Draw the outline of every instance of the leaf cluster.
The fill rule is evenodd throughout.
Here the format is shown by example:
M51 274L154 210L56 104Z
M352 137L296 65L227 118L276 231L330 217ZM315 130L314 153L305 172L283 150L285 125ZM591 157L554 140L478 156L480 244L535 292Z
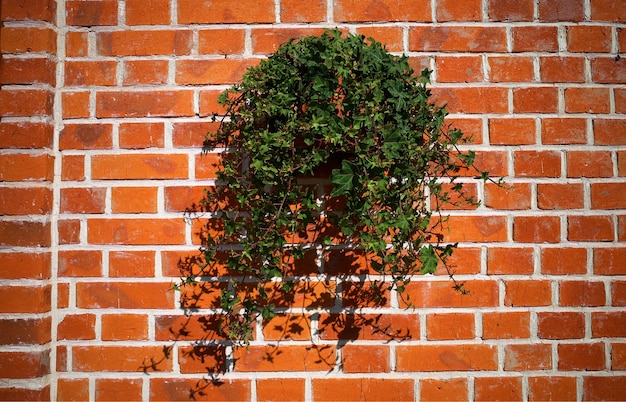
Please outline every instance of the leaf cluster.
M462 133L445 125L446 109L430 102L429 71L414 72L405 56L391 55L379 42L356 35L343 35L339 30L329 30L318 36L306 37L283 44L272 56L249 69L240 82L222 93L218 100L227 112L214 118L220 122L217 132L208 134L203 150L222 152L222 166L217 174L216 187L203 200L204 209L220 222L219 230L203 237L202 250L206 267L213 266L225 254L220 262L243 280L232 280L222 292L220 306L228 316L237 316L224 325L231 339L249 341L254 317L271 318L274 314L271 292L290 292L295 285L287 260L301 258L307 248L340 245L364 250L373 268L387 279L385 285L402 293L412 275L431 273L452 254L455 244L442 244L440 207L451 200L451 192L462 192L462 184L455 182L458 171L473 166L474 154L459 151L458 146L466 141ZM242 282L257 283L253 291L243 291Z

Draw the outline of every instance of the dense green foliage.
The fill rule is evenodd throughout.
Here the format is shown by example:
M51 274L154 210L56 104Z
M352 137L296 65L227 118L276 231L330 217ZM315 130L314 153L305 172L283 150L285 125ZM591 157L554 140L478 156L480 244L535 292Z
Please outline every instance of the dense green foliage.
M307 37L284 44L270 57L248 71L240 82L224 92L219 100L226 110L217 131L208 135L204 150L222 152L222 164L214 189L206 193L202 209L214 216L202 238L203 268L182 281L189 284L197 276L212 276L209 269L223 263L232 275L228 285L221 289L221 307L228 317L223 328L231 339L246 342L252 337L252 324L259 315L266 319L275 315L274 291L284 294L293 291L299 279L288 273L287 256L298 259L311 247L331 247L338 244L364 250L373 269L386 279L374 283L374 289L393 288L401 294L412 275L430 273L451 254L455 244L442 244L440 207L451 199L449 192L462 192L462 186L454 183L456 173L473 165L474 153L460 152L456 146L465 141L461 132L444 125L445 110L429 102L429 70L415 75L406 58L389 54L380 43L353 35L344 36L338 31L327 31L320 37Z

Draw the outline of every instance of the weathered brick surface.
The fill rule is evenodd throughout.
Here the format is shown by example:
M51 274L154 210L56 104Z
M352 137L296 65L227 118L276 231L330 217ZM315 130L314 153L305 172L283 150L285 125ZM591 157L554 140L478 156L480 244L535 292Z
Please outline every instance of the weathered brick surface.
M626 400L626 169L626 6L616 0L310 0L203 1L199 0L0 0L0 118L0 400L277 400ZM221 158L218 154L199 155L204 135L217 127L211 115L225 113L216 100L221 91L287 40L334 27L376 38L391 52L407 54L415 69L432 68L433 102L449 107L448 122L466 132L480 168L507 179L506 189L474 179L474 172L458 172L469 193L481 201L478 207L449 206L443 241L460 243L449 264L470 294L455 293L442 265L434 276L413 278L402 297L388 290L380 304L359 299L375 275L362 253L312 249L300 262L287 259L290 272L310 278L311 286L300 286L294 305L279 297L275 301L286 313L256 324L250 350L227 348L214 307L224 282L197 285L180 294L171 290L187 257L197 256L199 228L211 220L184 222L184 212L212 187ZM218 263L211 271L226 281L228 266ZM219 384L206 379L216 370L228 371ZM319 271L331 276L327 282L316 282ZM186 316L183 308L200 307Z

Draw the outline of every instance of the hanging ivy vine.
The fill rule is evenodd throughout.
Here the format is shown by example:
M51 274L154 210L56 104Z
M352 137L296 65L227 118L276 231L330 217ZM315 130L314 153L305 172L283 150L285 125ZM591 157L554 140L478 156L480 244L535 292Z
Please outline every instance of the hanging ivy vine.
M222 93L219 100L226 113L214 119L220 123L217 131L208 135L204 143L204 152L220 152L222 157L215 187L207 190L201 204L202 211L209 214L202 236L202 261L197 269L182 279L179 289L192 284L200 277L214 277L212 270L219 264L228 268L229 280L220 287L219 306L223 314L222 329L229 339L245 343L252 339L254 324L259 316L268 319L275 315L276 296L295 292L299 278L290 274L288 259L300 259L308 249L338 246L361 250L368 256L370 265L385 280L373 281L370 291L376 295L393 288L401 296L414 274L434 273L440 262L445 266L456 245L443 243L441 207L462 192L462 184L456 181L459 171L473 167L474 152L460 152L458 146L466 141L461 131L445 126L446 110L430 102L428 69L416 75L405 57L391 55L376 41L355 35L343 35L339 30L329 30L318 36L306 37L283 44L272 56L248 70L240 82ZM488 180L488 173L477 171L476 175ZM453 286L462 292L462 284L453 280Z

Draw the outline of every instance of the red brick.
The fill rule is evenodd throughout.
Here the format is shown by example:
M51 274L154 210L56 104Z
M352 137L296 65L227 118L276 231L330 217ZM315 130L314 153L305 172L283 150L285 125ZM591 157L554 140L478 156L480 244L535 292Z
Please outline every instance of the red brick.
M196 345L198 346L181 347L178 351L178 357L181 373L223 373L225 370L225 346L221 345Z
M26 59L18 58L3 58L0 62L0 84L48 84L55 87L56 81L56 77L55 73L56 63L48 58L30 58Z
M60 150L75 149L112 149L112 125L108 124L67 124L60 133L59 146Z
M565 83L569 82L576 83L581 83L585 82L585 59L580 57L544 56L546 57L540 57L540 74L542 82L555 83Z
M530 338L530 312L503 312L483 313L483 339L507 339Z
M609 0L591 0L591 16L592 20L601 21L607 21L626 22L626 14L623 7L622 8L622 3Z
M480 0L438 0L436 7L437 22L460 21L481 21L482 17L482 6Z
M626 61L623 57L617 60L613 57L609 57L607 58L595 58L591 60L591 65L592 81L596 83L602 83L623 84L626 80Z
M131 56L174 55L178 56L191 54L192 36L190 31L178 30L128 31L113 31L97 32L96 43L98 54L105 56Z
M614 234L613 221L611 216L568 216L568 240L573 241L612 241L614 238Z
M594 143L597 145L626 145L626 120L612 119L596 119L593 121L594 137Z
M626 264L623 263L626 261L626 248L620 247L613 248L598 248L594 249L594 274L601 275L622 275L626 274Z
M193 92L189 90L172 91L164 90L156 90L158 91L126 92L115 91L113 92L98 92L96 96L96 117L100 118L113 117L170 117L191 116L194 114L193 109Z
M221 165L222 159L221 155L216 153L204 153L196 156L195 167L195 179L215 179L218 171L221 169Z
M10 252L0 253L0 279L46 279L50 278L51 262L50 257L50 253L46 252L37 252L31 251L29 252Z
M591 183L591 205L592 209L622 209L626 208L626 183Z
M57 291L57 309L65 309L69 307L70 288L68 283L58 283L57 286L58 290Z
M65 40L65 49L67 57L79 57L88 55L88 32L77 32L71 31L66 33Z
M293 28L279 29L273 28L271 29L254 29L252 32L252 47L253 53L269 54L275 52L281 44L285 43L292 39L310 35L319 36L324 30L317 28Z
M469 56L455 57L441 56L435 58L436 64L436 76L438 82L478 82L483 81L483 70L481 57L477 56Z
M525 0L521 1L515 0L488 0L487 5L488 9L487 12L489 21L532 21L534 13L534 5L532 0Z
M62 180L67 181L81 181L85 180L84 155L64 155L62 161L62 169L61 176Z
M4 89L0 94L0 114L4 117L21 117L48 116L52 115L53 97L51 91L41 90L14 90Z
M390 52L401 52L403 49L403 32L401 27L382 27L366 26L357 28L357 34L364 35L367 39L372 38L379 42Z
M111 86L116 84L116 73L117 63L114 61L65 61L65 67L64 84L69 87L74 86L84 87L85 86Z
M493 56L488 58L488 62L490 67L489 81L494 82L529 82L533 81L534 73L533 59L530 57L514 56L508 55L506 56Z
M36 247L49 247L51 244L51 239L50 222L22 221L0 221L0 246Z
M137 401L142 400L142 379L126 379L104 378L97 378L95 386L95 401L111 401L118 400Z
M464 136L470 144L482 144L483 140L482 135L483 127L483 123L481 119L471 118L449 118L449 116L446 120L453 128L457 128L463 132Z
M102 253L98 250L59 250L58 275L62 277L95 277L102 276Z
M514 163L515 175L519 177L557 177L561 176L561 153L558 151L547 150L543 151L525 150L520 151L515 151L514 156Z
M578 22L584 20L584 4L583 0L539 0L539 19L542 21L546 21L550 22L555 21L574 21Z
M92 179L114 180L125 179L167 179L186 178L188 173L187 160L187 156L180 154L132 154L110 155L92 155Z
M164 354L164 348L160 346L145 346L77 346L73 347L73 358L72 367L74 371L91 372L109 371L118 372L136 372L145 369L149 371L157 370L160 371L172 371L172 362L170 354Z
M166 84L168 77L168 60L129 60L124 62L123 79L123 85L151 85Z
M420 335L419 318L414 314L331 314L325 313L320 315L318 326L318 330L320 339L329 340L375 340L382 341L419 339Z
M592 337L596 338L603 337L626 337L626 325L623 324L626 322L626 311L612 311L610 312L592 312Z
M582 248L562 248L545 248L541 250L541 271L543 274L558 275L579 274L583 274L587 272L587 250Z
M13 387L9 388L0 388L0 400L10 400L19 401L52 400L50 394L50 388L47 384L45 387L32 389L24 388Z
M256 385L257 401L261 402L281 400L288 401L305 400L305 379L301 378L269 378L265 379L256 379Z
M164 123L122 123L119 127L119 144L121 148L137 149L150 148L155 147L160 148L164 147Z
M513 89L513 108L516 113L556 113L558 104L558 89L555 87L529 87L527 88L521 88Z
M390 351L388 346L370 345L353 345L349 344L342 347L342 370L346 373L373 373L390 372Z
M396 347L396 371L401 372L440 371L466 371L489 370L496 370L498 365L497 360L497 348L491 345L483 344L456 344L452 345L412 345L410 346L400 345Z
M586 87L584 88L566 88L564 92L565 96L565 111L569 113L609 113L610 109L610 92L608 88L592 88Z
M91 340L95 339L95 325L96 317L92 314L69 314L64 316L62 320L59 323L57 329L57 335L59 340Z
M86 91L82 91L78 92L66 92L62 93L62 109L63 107L62 115L64 119L82 118L86 118L90 116L90 93Z
M554 400L573 401L577 400L576 381L575 377L540 376L542 377L529 377L528 381L529 389L528 397L530 401L541 401Z
M66 22L68 25L85 26L92 26L113 25L117 25L117 18L118 0L79 0L81 1L68 0L66 3Z
M611 158L611 153L607 151L567 151L567 177L609 177L613 176L613 166Z
M451 216L449 220L445 222L442 231L444 237L443 241L448 242L498 242L507 240L506 217L500 216Z
M112 244L135 245L150 245L183 244L185 240L185 222L180 218L176 219L90 219L88 222L88 242L91 244Z
M280 10L281 22L296 22L301 23L322 22L326 21L326 7L327 3L323 0L318 0L308 1L304 3L297 0L282 0L280 3Z
M235 83L239 81L248 68L258 64L258 60L248 59L216 59L212 60L181 60L176 63L176 82L185 85L229 84Z
M493 118L489 120L490 143L493 145L524 145L536 143L536 125L534 119L526 118L518 118L514 119L506 118Z
M10 122L0 122L0 145L3 149L32 148L52 148L53 126L47 123L38 123L20 122L16 123Z
M517 216L513 224L513 241L524 243L558 243L561 238L561 225L559 217L555 216Z
M158 188L154 187L113 187L111 190L111 204L113 213L153 213L157 212L157 196Z
M541 209L545 210L566 209L582 209L584 206L584 189L582 183L544 183L537 184L537 206Z
M245 39L245 31L240 29L222 29L200 30L198 33L198 50L200 54L223 54L225 55L240 54L244 53Z
M274 11L274 4L272 0L244 0L236 2L214 2L207 6L205 2L201 0L180 0L178 6L178 22L182 24L201 23L273 23L276 19Z
M626 343L611 343L611 370L624 370L626 367Z
M585 320L583 312L572 312L561 311L557 312L541 312L537 313L538 323L538 330L537 334L540 339L582 339L585 334Z
M474 384L474 395L475 401L511 400L522 400L522 381L521 377L480 377L475 379Z
M201 90L200 93L200 116L208 116L223 115L227 112L224 107L218 103L218 98L222 91L212 90ZM203 123L208 126L220 124L217 122L212 122L210 123ZM199 123L187 123L187 125L194 127ZM184 123L182 124L176 124L175 127L179 127L186 124ZM206 131L212 131L212 132L216 131L212 129ZM200 139L200 136L197 136L198 140ZM191 133L187 133L188 137Z
M517 344L505 345L504 352L504 371L520 371L543 370L548 370L552 368L552 348L550 344L545 344L538 343L534 344Z
M462 88L437 88L432 91L433 97L437 104L446 104L446 109L452 113L506 113L508 110L508 95L506 89L502 88L482 87L466 87Z
M606 296L603 282L589 281L561 281L559 284L559 304L562 306L575 306L579 307L588 306L604 306L606 303Z
M2 8L1 21L40 21L55 22L56 10L56 2L52 0L46 0L42 1L38 0L17 0L13 1L5 1Z
M59 378L57 384L57 393L56 398L61 401L74 401L89 400L89 379L85 378Z
M617 152L618 164L618 176L622 177L626 176L626 151L619 151Z
M159 309L172 308L174 304L174 293L170 288L170 283L144 282L133 282L129 283L121 282L78 282L76 285L76 299L77 307L82 308L106 308L129 309Z
M154 275L155 269L155 253L152 251L111 251L109 254L109 277L150 277Z
M156 340L164 341L179 340L196 340L200 339L225 340L225 335L222 329L221 315L214 315L177 315L157 316L155 320L155 336Z
M106 188L63 188L61 191L60 211L63 213L93 213L100 214L104 212L105 204Z
M2 27L2 40L0 43L0 50L4 53L43 53L56 54L57 35L54 30L48 28L26 27Z
M613 306L626 306L626 281L611 281L611 297Z
M409 51L427 51L448 52L452 51L471 52L506 52L506 33L503 27L448 26L416 26L409 29Z
M52 193L51 189L42 187L26 188L18 188L0 187L0 215L42 215L50 213L52 206Z
M488 275L507 274L522 275L524 274L529 275L534 272L533 248L498 248L494 247L487 250L487 271Z
M551 285L549 280L539 280L535 279L533 280L509 280L505 282L505 298L504 302L505 306L519 307L522 306L548 306L552 303Z
M77 219L68 219L66 220L59 220L58 223L59 240L59 244L76 244L80 243L80 221Z
M430 2L426 0L416 0L418 1L404 0L395 1L391 0L380 0L370 3L366 3L354 0L336 0L334 6L334 21L339 22L382 21L431 21L431 15Z
M600 26L596 25L592 26L580 25L567 26L567 47L570 52L591 52L596 53L603 52L607 53L611 51L611 46L612 38L610 26Z
M117 340L121 341L128 340L148 340L148 316L144 314L106 314L102 316L102 330L101 339L104 341L112 341Z
M277 346L273 345L263 346L251 346L248 348L239 348L234 351L234 357L237 362L235 366L235 371L240 372L266 372L289 371L327 371L333 368L335 363L336 350L334 346L328 345L311 345L285 346Z
M406 291L409 298L409 302L415 307L492 307L498 305L499 292L496 280L473 280L464 282L464 287L470 294L462 294L453 288L451 282L447 281L414 281L409 283L406 287ZM403 299L400 304L403 305L407 303Z
M282 340L311 340L311 326L310 317L299 314L279 314L274 317L263 322L263 335L265 340L279 341Z
M424 379L420 380L420 390L419 401L462 401L468 399L468 382L466 378L449 378L444 379Z
M585 344L561 344L557 345L558 355L558 369L562 371L575 370L582 370L586 371L597 370L602 370L606 368L605 355L605 348L603 343L587 343Z
M585 119L573 118L544 118L542 121L542 130L541 135L543 144L583 144L587 143L587 128Z
M125 22L129 25L167 25L170 21L170 2L167 0L126 0L126 11Z
M448 340L469 339L473 339L475 335L474 314L470 313L451 313L437 314L426 314L427 331L426 335L428 340Z
M51 339L51 317L43 318L13 319L6 318L0 319L0 345L39 345L48 343Z
M598 376L600 377L585 376L583 384L583 399L588 400L611 400L615 401L626 400L626 376L613 375L611 376Z
M207 122L187 122L185 123L177 123L173 124L172 141L174 146L183 148L192 147L201 147L206 134L215 132L219 123Z
M453 173L453 175L469 177L476 177L479 171L485 171L489 172L491 177L505 176L508 175L508 159L507 152L503 151L476 151L475 156L474 163L471 169L467 169L461 168L459 172Z
M318 401L335 401L340 400L344 401L377 400L410 401L414 400L414 381L410 379L368 378L316 378L312 380L312 392L313 400Z
M0 302L0 313L42 313L49 312L51 308L51 290L50 286L16 286L0 286L0 290L3 294L3 298ZM23 302L26 300L30 301L27 303Z
M431 208L445 210L474 210L479 207L474 203L478 201L478 189L475 183L463 183L463 188L459 191L455 190L453 184L447 183L443 183L442 189L447 195L448 200L444 202L441 200L431 199ZM470 200L473 200L474 204L470 203Z
M0 356L0 378L7 379L25 379L42 377L50 373L50 360L49 351L35 351L31 352L11 351L4 351Z
M512 31L513 47L512 45L513 52L555 52L559 50L558 41L558 32L557 27L549 26L534 25L532 26L513 26Z
M222 379L217 383L213 382L209 379L185 378L162 378L151 378L150 385L150 400L161 401L187 400L191 397L201 397L213 401L242 401L251 399L251 387L250 380L246 379Z

